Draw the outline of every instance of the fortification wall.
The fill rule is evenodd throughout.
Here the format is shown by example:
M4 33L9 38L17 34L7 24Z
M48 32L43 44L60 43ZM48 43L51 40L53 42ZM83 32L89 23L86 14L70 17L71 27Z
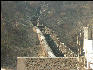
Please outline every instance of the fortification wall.
M60 42L58 37L57 36L54 32L54 31L46 27L45 28L45 34L50 34L51 37L54 41L59 49L64 55L64 57L77 57L77 54L70 50L72 49L69 48L65 45L63 45L65 44Z
M40 57L56 57L53 53L51 49L48 45L47 40L46 42L45 37L39 28L35 26L34 28L33 26L33 30L38 34L38 39L39 39L42 50L42 54L40 54Z
M67 57L63 58L65 57L61 58L57 58L59 57L53 58L42 58L28 57L18 57L17 60L18 60L17 63L17 70L84 70L83 67L84 69L84 65L78 62L78 58L76 57L68 57L70 58Z

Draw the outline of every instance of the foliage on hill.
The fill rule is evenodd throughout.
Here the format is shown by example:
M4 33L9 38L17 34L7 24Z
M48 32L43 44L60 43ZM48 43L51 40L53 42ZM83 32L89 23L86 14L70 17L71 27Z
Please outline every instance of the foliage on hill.
M29 3L25 4L25 2L17 2L17 1L15 2L7 1L5 2L0 3L2 4L1 11L1 65L4 66L15 67L16 65L16 58L19 57L24 56L24 57L28 56L32 57L30 56L37 56L38 53L40 48L39 47L39 41L37 37L37 34L33 32L33 28L32 30L33 26L31 20L33 19L34 15L35 15L39 12L37 11L33 8L32 9ZM38 10L38 7L37 8Z
M93 2L87 1L80 1L82 2L76 1L61 1L63 2L55 1L51 2L51 1L16 1L2 1L1 4L1 60L2 66L14 66L15 68L16 58L18 56L37 56L37 55L35 51L39 52L39 46L38 48L39 42L36 33L33 32L32 27L33 27L32 23L36 23L36 22L39 17L39 22L45 25L51 29L57 34L60 39L60 41L65 43L67 45L73 47L75 47L76 41L76 37L77 33L83 30L83 26L85 26L89 24L93 24ZM73 50L76 48L72 48ZM14 61L11 61L12 60Z

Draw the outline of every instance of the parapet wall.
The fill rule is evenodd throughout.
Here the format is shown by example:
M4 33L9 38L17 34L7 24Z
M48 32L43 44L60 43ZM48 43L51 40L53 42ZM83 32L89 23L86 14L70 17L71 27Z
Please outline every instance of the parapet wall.
M45 38L45 37L41 31L38 27L33 27L33 30L37 33L40 43L42 49L42 53L44 53L39 55L41 57L56 57L53 53L53 52L49 46Z
M53 30L48 28L49 27L45 27L45 34L50 34L51 37L54 41L59 49L64 55L64 57L77 57L77 54L79 53L74 53L70 48L65 45L63 44L65 43L60 42L59 39Z
M83 65L80 65L79 61L78 63L78 58L76 57L64 57L66 58L62 57L58 58L60 57L52 58L46 58L48 57L44 58L32 57L18 57L17 60L17 70L84 70L83 67Z
M47 34L45 35L49 34L51 38L52 40L53 38L54 43L55 43L57 48L59 48L55 51L58 51L59 49L60 53L64 54L64 57L77 57L78 55L78 53L74 53L71 49L59 41L59 39L53 30L48 28L49 27L44 26L46 27L43 26L43 30L41 27L35 27L37 26L33 27L33 29L36 33L37 32L39 40L40 40L40 43L42 47L41 46L42 50L42 51L45 55L42 56L46 57L45 56L47 57L48 56L47 53L48 55L47 51L44 51L44 49L47 50L44 48L44 44L47 44L48 47L46 48L49 48L49 44L48 46L46 39L45 41L45 36L42 34ZM50 52L54 55L53 52L53 51ZM51 57L55 57L56 56L51 56ZM50 47L50 49L51 49L51 48ZM41 54L40 53L40 55L41 55Z

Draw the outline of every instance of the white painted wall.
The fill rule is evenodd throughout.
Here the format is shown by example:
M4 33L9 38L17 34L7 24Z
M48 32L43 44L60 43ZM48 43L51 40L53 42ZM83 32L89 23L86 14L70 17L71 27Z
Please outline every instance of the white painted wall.
M84 48L85 56L87 60L87 69L89 67L88 63L91 62L89 63L93 63L93 40L90 40L84 39ZM93 66L92 68L93 64L91 64L90 67L91 68L93 69Z
M88 56L86 55L92 53L93 53L93 40L88 40L84 39L84 51L86 54L84 55Z
M7 69L1 68L1 70L5 70Z

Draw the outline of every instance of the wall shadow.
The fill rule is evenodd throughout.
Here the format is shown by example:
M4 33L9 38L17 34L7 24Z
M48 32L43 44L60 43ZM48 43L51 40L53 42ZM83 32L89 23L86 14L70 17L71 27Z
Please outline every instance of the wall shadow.
M58 57L64 57L64 55L59 49L56 44L50 36L50 34L44 34L46 40L49 46L52 50L55 56Z

